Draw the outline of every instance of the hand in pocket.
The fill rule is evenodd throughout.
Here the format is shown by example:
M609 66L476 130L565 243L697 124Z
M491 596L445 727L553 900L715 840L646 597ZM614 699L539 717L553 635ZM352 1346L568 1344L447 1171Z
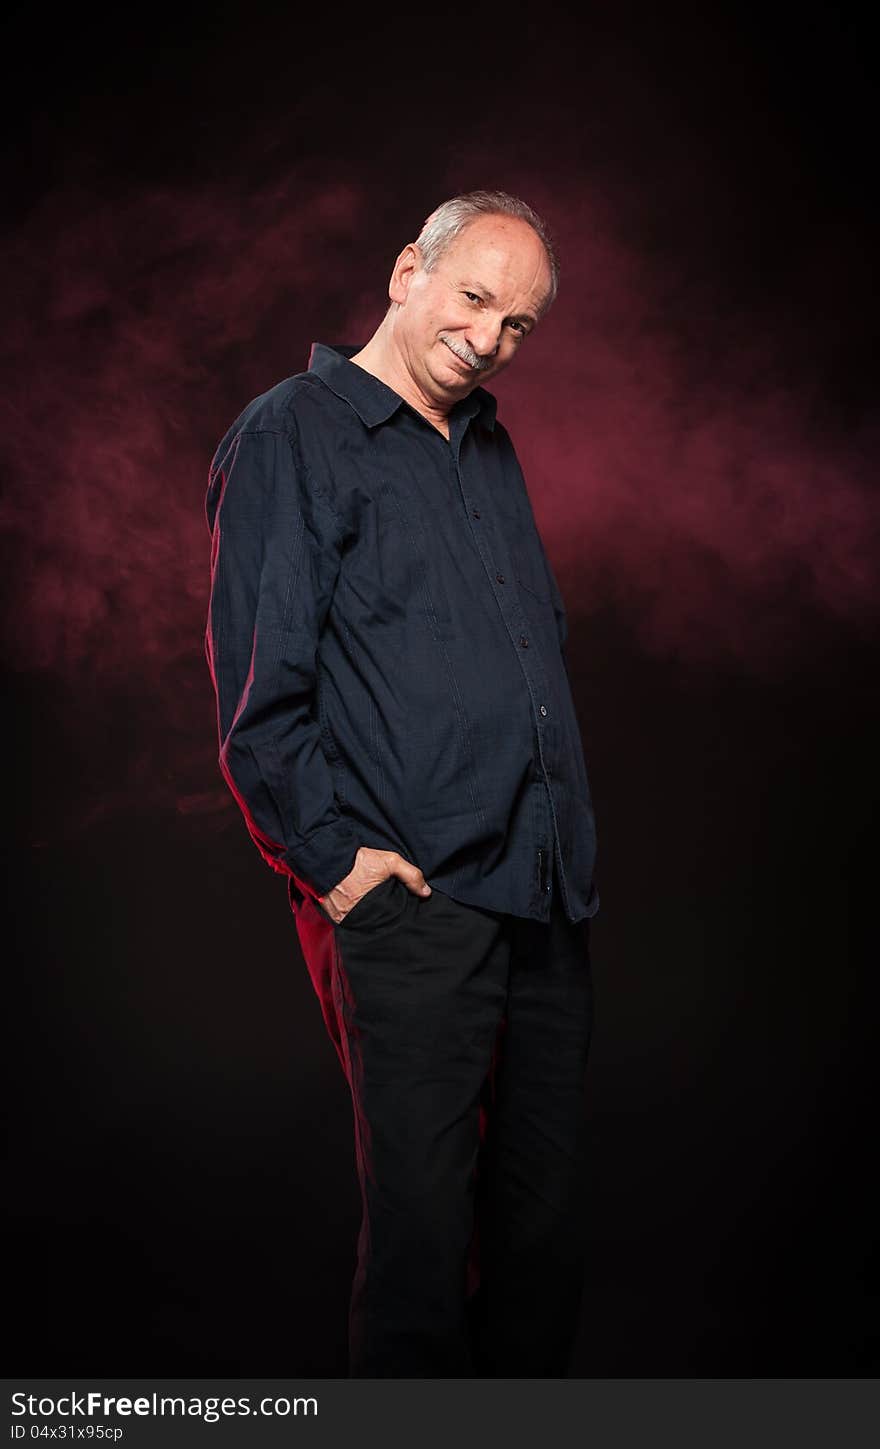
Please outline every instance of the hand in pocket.
M432 893L420 869L397 852L361 846L358 850L355 863L350 873L323 897L318 897L318 903L334 924L340 924L365 895L391 876L398 876L412 893L425 897Z

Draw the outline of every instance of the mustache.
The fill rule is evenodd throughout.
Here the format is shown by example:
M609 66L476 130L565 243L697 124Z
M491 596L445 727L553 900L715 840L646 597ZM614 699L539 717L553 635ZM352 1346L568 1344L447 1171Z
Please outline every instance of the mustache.
M488 357L482 357L476 353L465 344L453 339L447 334L440 333L439 337L463 362L476 370L482 371L487 369L491 366L494 354Z

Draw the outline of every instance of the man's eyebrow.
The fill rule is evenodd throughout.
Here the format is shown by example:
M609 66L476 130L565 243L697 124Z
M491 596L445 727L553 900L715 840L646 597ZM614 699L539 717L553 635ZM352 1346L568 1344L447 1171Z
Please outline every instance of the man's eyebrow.
M482 284L476 283L472 286L466 289L479 291L483 296L485 300L491 304L496 303L497 299L494 293ZM522 313L511 317L508 320L527 323L533 327L537 324L537 318L529 313ZM464 282L460 285L465 286Z

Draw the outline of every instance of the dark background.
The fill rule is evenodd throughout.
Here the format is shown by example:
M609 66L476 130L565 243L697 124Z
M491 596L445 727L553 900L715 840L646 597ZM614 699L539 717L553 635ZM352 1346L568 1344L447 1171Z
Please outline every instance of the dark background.
M587 1293L573 1373L580 1376L850 1376L877 1370L874 845L877 389L875 77L865 34L828 7L745 15L615 5L574 19L556 6L393 13L354 22L335 11L218 3L205 12L159 6L131 14L69 7L51 18L15 9L7 25L6 221L2 245L7 347L2 391L3 547L11 1105L7 1293L11 1374L344 1375L346 1314L359 1213L347 1089L303 968L283 883L263 865L218 774L213 697L203 653L209 542L201 505L214 444L250 397L305 366L311 340L363 342L379 320L392 259L439 200L472 186L504 187L539 207L559 239L564 278L557 305L495 392L524 464L536 514L569 608L570 664L599 822L601 912L593 927L597 1017L588 1089L592 1182Z

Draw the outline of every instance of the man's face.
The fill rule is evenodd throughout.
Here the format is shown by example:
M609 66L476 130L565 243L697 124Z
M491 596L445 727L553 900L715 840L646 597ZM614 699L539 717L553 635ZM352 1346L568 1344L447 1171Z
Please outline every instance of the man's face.
M536 323L551 286L551 274L543 244L529 225L517 218L492 215L476 218L457 236L430 272L424 269L418 248L410 244L399 256L392 279L391 297L399 306L394 333L411 376L421 392L444 406L455 402L505 368Z

